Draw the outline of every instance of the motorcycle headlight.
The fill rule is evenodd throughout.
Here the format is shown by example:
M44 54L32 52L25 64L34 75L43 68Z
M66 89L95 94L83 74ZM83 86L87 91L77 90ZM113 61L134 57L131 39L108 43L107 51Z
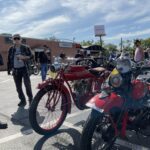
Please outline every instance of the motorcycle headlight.
M131 70L131 63L129 59L121 58L123 59L119 59L117 60L117 64L116 68L117 68L119 72L123 74L124 73L130 72Z
M109 80L109 84L113 87L117 88L121 86L122 82L122 78L119 72L115 69L114 69L110 75Z

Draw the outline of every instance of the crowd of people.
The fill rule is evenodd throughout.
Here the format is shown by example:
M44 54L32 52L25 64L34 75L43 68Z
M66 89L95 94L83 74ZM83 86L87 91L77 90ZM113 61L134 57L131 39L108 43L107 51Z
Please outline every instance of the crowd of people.
M21 37L19 34L14 34L12 38L13 42L13 45L9 48L8 53L8 58L7 69L8 75L12 75L13 77L16 88L20 101L18 104L19 107L24 107L27 103L24 92L23 93L22 87L22 83L24 80L24 84L26 89L26 93L28 97L28 99L29 105L30 105L33 99L33 97L31 85L30 76L28 72L28 68L29 64L28 65L29 60L33 59L33 55L29 46L22 44ZM48 64L51 63L51 53L49 48L47 45L43 45L43 51L39 54L38 59L37 59L40 64L41 68L41 76L43 82L46 79ZM135 62L144 61L142 60L150 58L150 49L147 49L144 54L144 51L141 45L141 41L140 40L136 40L134 44L135 44L135 48L134 59ZM78 50L75 56L75 58L83 59L83 58L87 57L91 57L90 54L85 53L85 51L83 50ZM7 123L0 122L0 129L3 129L7 128ZM59 56L62 60L66 58L66 54L63 52L61 52ZM119 56L117 56L113 53L111 53L109 57L109 61L110 59L114 59ZM3 60L1 54L0 57L0 65L3 65ZM103 57L102 53L101 55L100 53L99 57Z

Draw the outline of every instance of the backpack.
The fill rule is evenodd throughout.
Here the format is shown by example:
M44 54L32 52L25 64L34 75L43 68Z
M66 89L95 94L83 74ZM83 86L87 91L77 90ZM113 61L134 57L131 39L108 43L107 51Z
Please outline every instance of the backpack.
M3 58L1 54L0 55L0 65L4 65Z

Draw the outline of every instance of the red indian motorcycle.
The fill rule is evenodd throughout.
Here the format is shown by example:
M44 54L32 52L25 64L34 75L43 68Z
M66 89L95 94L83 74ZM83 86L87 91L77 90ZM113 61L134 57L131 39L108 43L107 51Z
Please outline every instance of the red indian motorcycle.
M85 103L92 97L100 90L101 85L105 80L108 77L109 73L106 69L100 67L95 69L90 69L90 71L88 70L86 66L72 65L67 65L66 67L62 67L57 73L56 77L54 79L50 78L44 82L38 85L39 90L35 96L30 108L29 113L29 118L32 128L38 133L44 135L48 134L53 133L62 125L68 113L71 113L71 107L72 101L73 101L76 107L81 110L85 109Z
M133 70L127 69L128 63L125 59L121 61L123 62L118 62L119 65L112 71L110 75L108 80L109 86L103 91L99 94L95 95L86 105L93 109L87 120L84 126L82 133L81 140L81 145L80 143L81 150L96 150L94 149L103 150L111 150L115 146L115 142L117 138L126 136L126 131L128 130L137 132L137 134L141 134L147 137L150 136L150 121L150 84L145 81L134 79L132 79L133 74ZM125 66L127 70L123 72L124 66ZM138 74L137 73L134 68L134 73ZM139 72L139 66L137 71ZM140 69L142 72L142 66Z

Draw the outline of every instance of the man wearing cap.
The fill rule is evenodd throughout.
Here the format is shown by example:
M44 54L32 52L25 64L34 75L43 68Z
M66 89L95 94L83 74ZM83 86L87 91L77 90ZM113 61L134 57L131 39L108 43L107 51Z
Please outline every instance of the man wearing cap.
M21 36L19 34L15 34L14 36L13 34L13 45L14 46L10 47L8 54L8 64L7 62L8 75L10 75L11 70L12 72L12 73L16 87L16 88L20 101L18 105L20 107L24 107L26 104L26 99L22 89L22 78L24 81L24 83L26 90L27 95L29 99L29 105L30 105L33 98L31 87L31 82L29 77L28 68L28 62L33 56L30 49L27 45L23 45L21 42Z

